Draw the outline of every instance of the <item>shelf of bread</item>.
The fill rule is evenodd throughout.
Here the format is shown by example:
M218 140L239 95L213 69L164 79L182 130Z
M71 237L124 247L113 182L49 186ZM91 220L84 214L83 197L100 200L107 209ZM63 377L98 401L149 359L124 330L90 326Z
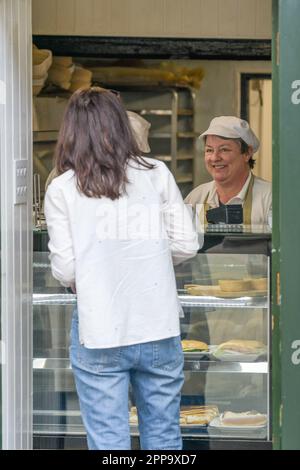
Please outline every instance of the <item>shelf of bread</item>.
M211 404L209 405L202 405L182 406L180 410L180 426L183 434L194 434L211 435L215 433L219 436L222 435L226 438L232 434L236 437L253 437L257 434L261 438L267 436L267 415L254 410L245 411L239 412L227 410L221 413L217 405ZM138 434L138 416L136 407L134 405L129 411L129 421L131 428L131 434Z
M251 340L233 339L222 343L218 345L209 345L202 341L191 339L185 339L181 341L185 359L185 370L195 371L216 372L223 372L251 373L266 374L269 370L267 358L267 347L259 341Z
M184 289L185 293L192 296L206 297L210 296L225 299L232 299L248 297L262 298L266 298L268 294L268 283L267 278L246 278L242 279L221 279L212 285L202 284L185 284Z

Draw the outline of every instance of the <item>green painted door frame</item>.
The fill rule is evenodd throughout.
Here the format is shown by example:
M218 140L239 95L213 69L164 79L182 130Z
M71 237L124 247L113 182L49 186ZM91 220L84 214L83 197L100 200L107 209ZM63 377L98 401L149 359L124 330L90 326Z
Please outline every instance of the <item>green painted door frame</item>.
M273 326L273 356L272 360L273 382L273 441L275 449L300 449L300 307L299 303L300 283L300 213L298 206L300 201L300 51L300 0L273 0L273 245L272 268L273 287L272 304Z

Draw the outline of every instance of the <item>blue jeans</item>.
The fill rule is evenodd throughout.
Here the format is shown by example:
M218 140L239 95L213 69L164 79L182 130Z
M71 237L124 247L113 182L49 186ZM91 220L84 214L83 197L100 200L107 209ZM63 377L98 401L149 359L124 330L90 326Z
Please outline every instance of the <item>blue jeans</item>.
M131 384L138 413L140 444L142 449L164 450L182 449L182 441L179 422L180 408L180 394L184 379L183 370L183 354L179 336L141 344L104 349L88 349L80 344L78 333L78 318L76 310L73 315L71 333L70 357L80 403L81 412L87 435L89 449L116 450L126 450L131 448L128 402L129 382Z

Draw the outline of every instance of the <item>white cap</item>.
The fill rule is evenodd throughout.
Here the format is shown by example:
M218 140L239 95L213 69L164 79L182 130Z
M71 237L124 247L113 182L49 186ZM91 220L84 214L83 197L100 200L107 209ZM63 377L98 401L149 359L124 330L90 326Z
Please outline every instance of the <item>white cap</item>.
M140 150L144 153L149 153L151 150L148 143L148 134L151 124L137 113L131 111L127 111L127 113L137 144Z
M258 150L260 143L258 139L250 127L247 121L234 116L220 116L214 118L210 123L209 128L198 137L202 138L207 135L215 135L220 137L233 138L231 139L241 138L248 145L253 147L253 151L254 153Z

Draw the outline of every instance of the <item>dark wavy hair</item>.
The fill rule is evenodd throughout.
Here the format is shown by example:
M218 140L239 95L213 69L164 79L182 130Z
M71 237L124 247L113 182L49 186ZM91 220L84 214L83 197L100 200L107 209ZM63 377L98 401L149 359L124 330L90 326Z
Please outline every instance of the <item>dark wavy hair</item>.
M62 122L55 151L55 164L58 176L71 168L76 175L78 190L88 197L100 198L104 196L113 200L119 198L126 190L126 186L129 182L126 173L128 163L132 161L149 170L156 167L143 159L134 137L126 111L119 95L112 91L98 87L92 87L87 89L79 89L71 97L67 106Z

